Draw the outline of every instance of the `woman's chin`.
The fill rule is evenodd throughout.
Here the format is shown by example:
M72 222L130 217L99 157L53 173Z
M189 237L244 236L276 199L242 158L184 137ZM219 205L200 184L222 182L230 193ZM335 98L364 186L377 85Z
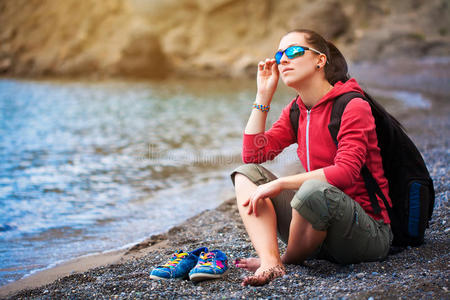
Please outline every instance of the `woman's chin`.
M282 79L285 85L289 87L294 88L296 85L297 80L294 80L294 78L288 77L283 77Z

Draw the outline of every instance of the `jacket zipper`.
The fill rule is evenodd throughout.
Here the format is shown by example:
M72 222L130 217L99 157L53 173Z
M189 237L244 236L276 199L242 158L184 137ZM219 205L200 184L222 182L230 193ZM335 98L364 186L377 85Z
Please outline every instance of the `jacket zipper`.
M310 116L310 110L307 110L307 118L306 135L306 146L307 164L307 170L309 173L310 169L310 161L309 144L309 134Z

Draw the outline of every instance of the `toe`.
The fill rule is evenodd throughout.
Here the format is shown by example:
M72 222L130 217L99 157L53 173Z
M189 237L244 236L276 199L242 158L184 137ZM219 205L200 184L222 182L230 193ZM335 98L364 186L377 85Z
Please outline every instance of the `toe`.
M235 262L235 266L239 268L247 268L248 266L247 260L245 259L236 259Z
M233 262L236 267L239 267L239 265L242 265L242 261L244 261L240 258L238 258L233 261Z

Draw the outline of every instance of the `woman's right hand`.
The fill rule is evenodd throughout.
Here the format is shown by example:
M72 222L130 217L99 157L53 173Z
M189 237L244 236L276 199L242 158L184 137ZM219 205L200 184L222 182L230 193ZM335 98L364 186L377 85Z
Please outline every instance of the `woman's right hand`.
M276 90L279 78L279 71L275 59L266 59L265 61L261 61L258 65L257 80L257 94L258 104L269 105L272 99L272 97Z
M277 179L264 184L258 186L251 196L242 204L245 207L249 206L247 212L249 215L254 214L258 218L258 205L260 201L269 198L275 197L281 193L283 187L281 181Z

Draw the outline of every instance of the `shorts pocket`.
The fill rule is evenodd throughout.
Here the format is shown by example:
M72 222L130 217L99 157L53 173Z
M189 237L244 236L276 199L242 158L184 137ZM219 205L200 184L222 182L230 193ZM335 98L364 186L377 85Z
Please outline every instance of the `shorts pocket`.
M344 216L344 212L345 206L348 204L345 202L350 201L344 193L336 188L332 187L333 188L328 188L324 190L324 194L326 201L329 214L329 220L333 219L337 221L341 220Z

